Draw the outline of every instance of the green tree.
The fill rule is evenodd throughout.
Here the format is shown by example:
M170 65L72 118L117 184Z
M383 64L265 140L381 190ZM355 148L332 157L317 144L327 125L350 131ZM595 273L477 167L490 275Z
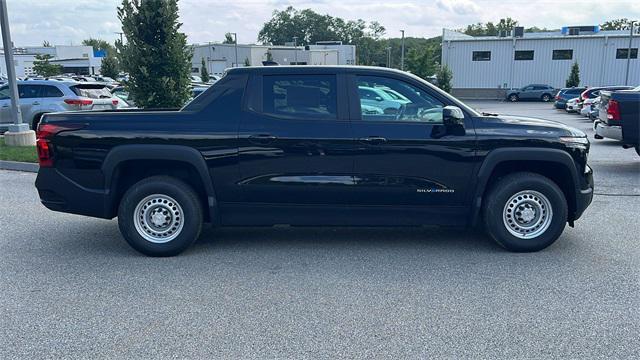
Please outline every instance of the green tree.
M451 71L447 65L442 65L436 74L436 84L441 90L451 93L452 84L451 84L453 76Z
M579 66L577 62L574 62L571 69L569 76L566 81L566 87L575 87L579 86L580 82Z
M42 45L44 47L52 47L52 46L49 41L45 40Z
M105 51L106 56L116 56L116 49L113 45L106 41L101 39L90 38L82 41L82 44L86 46L92 46L94 51L98 51L102 50Z
M607 21L601 24L600 26L602 30L629 30L631 26L631 23L634 22L634 21L627 18L619 18L621 19L616 19ZM635 21L636 23L637 24L639 22Z
M108 55L110 56L107 56L102 59L101 68L100 72L104 76L115 78L117 77L119 70L119 66L117 58L114 56Z
M496 25L492 22L482 23L478 23L469 25L465 28L460 30L462 32L468 35L475 36L494 36L498 35L500 31L510 31L518 25L518 21L509 17L501 19Z
M210 78L205 61L204 56L201 60L201 67L200 76L203 82L206 83L210 80Z
M434 58L434 48L428 46L412 48L407 54L406 65L407 70L416 75L425 79L435 74L437 70L437 64Z
M35 56L35 59L33 63L33 69L36 74L40 76L47 77L55 76L62 74L63 68L61 65L56 64L52 64L48 61L53 57L48 54L40 54Z
M225 33L225 38L223 42L223 44L235 44L235 40L233 36L234 35L229 32Z
M127 43L116 42L117 48L120 53L122 70L129 73L130 78L127 86L131 97L135 99L137 105L144 108L152 107L161 108L182 106L190 98L190 79L192 51L187 45L187 39L185 34L179 31L181 26L178 20L178 11L177 0L123 0L121 7L118 7L118 17L122 23L122 29L127 39Z

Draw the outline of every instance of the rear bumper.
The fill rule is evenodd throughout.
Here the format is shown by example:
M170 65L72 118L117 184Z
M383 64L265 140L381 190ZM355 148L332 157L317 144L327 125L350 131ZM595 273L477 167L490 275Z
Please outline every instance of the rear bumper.
M613 139L621 141L623 139L621 126L612 126L605 123L600 120L596 120L594 123L594 130L596 134L605 138Z
M110 219L114 217L107 208L107 195L105 191L100 189L88 189L76 183L62 174L56 168L44 168L40 167L35 183L42 204L50 210L102 218Z

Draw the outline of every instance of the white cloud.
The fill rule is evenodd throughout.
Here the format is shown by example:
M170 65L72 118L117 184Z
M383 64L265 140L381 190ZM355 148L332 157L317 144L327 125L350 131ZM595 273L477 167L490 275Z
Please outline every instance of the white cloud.
M624 0L581 0L577 1L539 0L532 1L514 0L437 0L433 1L407 0L388 0L376 2L369 0L261 0L179 0L180 20L183 24L182 30L188 35L190 42L222 41L226 32L237 32L239 42L246 43L257 42L257 32L271 16L274 9L283 10L290 5L299 9L310 8L319 13L326 13L346 19L362 19L366 21L378 21L387 28L387 36L396 37L400 35L399 30L404 28L407 36L428 37L440 35L443 27L454 29L478 22L497 21L501 18L511 17L519 21L521 25L554 28L577 24L598 24L607 20L622 17L640 19L640 1ZM8 7L14 43L18 45L39 45L45 40L55 44L77 44L87 37L97 37L112 41L119 37L114 33L120 30L120 24L115 11L121 0L8 0ZM581 9L576 11L566 9Z

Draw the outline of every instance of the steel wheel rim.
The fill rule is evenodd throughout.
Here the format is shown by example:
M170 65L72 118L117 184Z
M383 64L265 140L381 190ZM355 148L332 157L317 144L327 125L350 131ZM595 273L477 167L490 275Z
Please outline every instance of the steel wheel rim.
M184 213L179 203L169 196L162 194L154 194L146 197L139 202L136 207L133 216L135 227L138 234L148 241L154 243L166 243L171 241L177 237L182 231L184 224Z
M506 228L512 235L522 239L532 239L537 237L544 233L549 227L552 221L553 213L550 201L544 195L539 192L531 190L525 190L517 193L510 198L506 203L503 210L503 221Z

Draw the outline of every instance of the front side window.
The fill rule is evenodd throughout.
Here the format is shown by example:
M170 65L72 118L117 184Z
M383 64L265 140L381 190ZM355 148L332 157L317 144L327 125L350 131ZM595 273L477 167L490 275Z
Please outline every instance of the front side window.
M404 81L390 78L374 76L357 76L358 92L360 96L360 103L362 120L369 121L392 121L421 122L439 124L443 123L443 103L433 97L424 90L416 87ZM374 94L374 96L365 96L368 94Z
M616 51L616 59L627 59L629 55L629 49L627 48L618 48ZM631 48L631 54L630 58L633 59L637 59L638 57L638 48Z
M336 79L335 75L265 75L263 79L263 112L271 115L300 118L337 119L337 108Z
M491 59L491 51L473 51L472 56L472 61L490 61Z
M569 49L564 49L562 50L553 50L552 55L552 59L555 60L571 60L573 57L573 50Z

